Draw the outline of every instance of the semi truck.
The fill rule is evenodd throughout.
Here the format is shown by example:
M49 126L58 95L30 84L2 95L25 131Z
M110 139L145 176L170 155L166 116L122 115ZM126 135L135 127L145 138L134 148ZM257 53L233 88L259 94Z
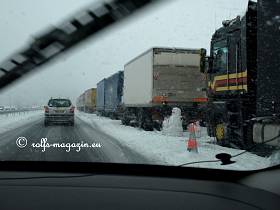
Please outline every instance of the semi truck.
M109 117L113 119L120 119L120 118L122 111L122 106L123 84L123 71L120 71L116 73L105 79L104 79L97 84L97 104L98 102L97 110L100 115Z
M91 113L95 112L96 108L96 88L91 88L87 90L86 90L84 94L85 99L84 100L85 106L84 104L85 109L84 111L88 113Z
M223 21L223 26L212 35L210 56L208 59L208 68L206 72L208 83L208 110L207 127L209 135L215 137L220 144L235 147L247 149L258 143L263 143L271 138L279 136L280 132L280 87L279 83L280 79L280 74L279 57L275 56L279 49L280 41L280 30L279 11L276 10L278 4L276 0L267 1L259 0L258 4L257 2L249 1L247 12L243 17L238 16L232 20ZM262 148L279 146L279 138L262 145Z
M105 86L106 78L104 78L104 79L97 83L96 101L96 108L97 114L101 115L102 116L106 115L105 114L104 109L105 111Z
M76 106L77 110L82 111L84 112L85 110L85 92L84 92L77 98L76 102Z
M76 106L79 111L87 112L88 113L92 113L96 111L96 88L90 88L84 92L78 97L76 102Z
M123 108L122 124L127 125L132 125L140 127L146 130L160 129L164 118L171 115L172 108L177 107L181 109L185 128L191 120L202 120L207 100L205 88L206 86L205 76L201 71L205 64L206 49L184 49L172 48L154 47L143 53L129 62L124 67Z

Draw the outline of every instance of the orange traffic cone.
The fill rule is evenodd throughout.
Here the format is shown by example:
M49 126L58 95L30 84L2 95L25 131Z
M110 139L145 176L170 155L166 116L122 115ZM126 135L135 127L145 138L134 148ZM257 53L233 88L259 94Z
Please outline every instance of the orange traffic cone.
M198 145L196 139L195 131L195 127L194 123L191 123L188 128L189 132L189 139L187 143L187 149L189 152L193 151L197 153L198 151Z

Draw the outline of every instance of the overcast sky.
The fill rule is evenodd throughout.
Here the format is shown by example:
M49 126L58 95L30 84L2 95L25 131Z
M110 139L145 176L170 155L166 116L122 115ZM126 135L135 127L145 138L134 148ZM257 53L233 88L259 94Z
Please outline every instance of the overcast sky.
M96 37L85 43L74 51L63 56L56 62L46 66L39 71L6 88L0 92L0 105L4 105L15 104L19 105L46 104L49 97L68 97L74 101L85 90L92 87L96 87L96 83L116 72L123 69L124 65L133 58L140 54L144 51L154 46L176 47L183 48L206 48L209 53L211 36L217 28L221 26L222 20L233 18L245 12L248 0L165 0L163 4L155 8L150 9L122 24L119 24L111 29L100 34ZM52 25L56 25L76 14L76 12L96 1L90 0L0 0L0 62L7 58L20 49L41 31Z

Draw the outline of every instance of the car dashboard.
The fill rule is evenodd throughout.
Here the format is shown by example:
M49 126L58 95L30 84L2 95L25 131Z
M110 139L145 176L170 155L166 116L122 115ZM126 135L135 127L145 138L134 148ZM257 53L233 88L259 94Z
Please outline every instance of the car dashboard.
M236 174L221 181L210 177L216 174L219 179L224 175L229 176L220 170L220 175L214 170L211 175L211 170L187 168L171 170L173 168L154 166L154 171L150 165L144 170L145 165L138 168L131 165L130 170L124 170L120 164L119 170L99 170L100 166L96 168L96 172L85 173L40 171L1 171L0 176L0 186L1 208L6 210L13 209L97 209L240 209L279 209L280 203L280 183L279 178L280 168L249 175L236 176ZM143 171L137 175L139 169ZM173 171L174 176L170 176ZM178 174L181 170L182 174Z

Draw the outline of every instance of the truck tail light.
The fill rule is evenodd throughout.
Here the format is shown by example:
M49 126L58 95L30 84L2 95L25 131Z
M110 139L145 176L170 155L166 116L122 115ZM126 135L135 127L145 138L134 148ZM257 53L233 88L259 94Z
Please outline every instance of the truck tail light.
M193 98L193 100L191 101L196 102L208 102L208 98Z
M153 103L163 103L163 104L167 102L168 98L165 96L154 96L152 100Z

